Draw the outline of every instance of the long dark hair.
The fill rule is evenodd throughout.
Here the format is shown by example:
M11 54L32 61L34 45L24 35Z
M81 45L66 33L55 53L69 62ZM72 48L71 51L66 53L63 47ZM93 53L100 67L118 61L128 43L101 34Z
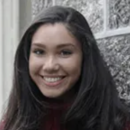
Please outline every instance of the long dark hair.
M85 18L77 11L71 8L55 6L47 9L42 10L34 20L23 36L18 46L16 53L14 67L14 74L13 87L10 96L6 114L4 115L5 121L5 125L4 130L38 130L40 125L41 120L43 119L46 114L47 107L45 102L43 102L43 96L35 84L32 80L29 75L29 64L28 66L31 41L32 37L35 32L41 25L49 23L53 24L58 23L63 23L68 30L79 40L82 46L83 56L82 66L82 70L79 84L77 90L77 94L74 101L64 117L64 123L67 129L68 130L73 130L71 129L80 130L122 130L129 119L127 109L122 104L119 99L115 84L111 75L103 59L97 46L96 41Z

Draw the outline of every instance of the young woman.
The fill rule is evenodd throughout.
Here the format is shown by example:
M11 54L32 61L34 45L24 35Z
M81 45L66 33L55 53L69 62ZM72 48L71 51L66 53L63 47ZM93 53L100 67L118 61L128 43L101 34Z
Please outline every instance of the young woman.
M130 129L129 124L129 115L128 111L122 103L120 102L114 81L106 65L101 56L94 37L86 20L79 12L71 8L55 6L44 10L38 15L23 36L17 50L15 58L13 87L10 96L7 111L4 115L4 123L2 123L3 130L121 130Z

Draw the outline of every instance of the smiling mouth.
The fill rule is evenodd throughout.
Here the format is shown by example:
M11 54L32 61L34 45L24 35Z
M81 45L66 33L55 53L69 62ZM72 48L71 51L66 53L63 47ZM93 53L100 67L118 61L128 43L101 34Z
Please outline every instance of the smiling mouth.
M43 80L44 83L48 86L56 86L62 83L64 78L65 78L65 76L55 77L51 77L41 76Z

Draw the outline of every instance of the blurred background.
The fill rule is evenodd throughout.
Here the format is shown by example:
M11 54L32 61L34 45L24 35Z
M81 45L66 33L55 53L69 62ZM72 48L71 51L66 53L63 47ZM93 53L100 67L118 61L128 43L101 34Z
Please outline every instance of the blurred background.
M117 89L119 93L119 97L128 105L130 105L130 0L0 0L0 116L6 105L8 100L9 93L11 89L12 85L13 67L14 57L17 46L22 36L26 29L29 25L31 21L42 8L46 8L55 5L69 6L74 8L81 12L86 18L93 32L98 44L100 50L106 62L110 69L112 75L117 85Z

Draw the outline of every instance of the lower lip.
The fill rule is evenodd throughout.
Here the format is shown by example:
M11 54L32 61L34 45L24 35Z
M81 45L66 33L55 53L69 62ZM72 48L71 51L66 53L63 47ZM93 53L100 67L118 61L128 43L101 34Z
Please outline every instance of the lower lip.
M44 84L50 87L55 87L59 85L63 82L64 78L58 81L49 83L49 82L46 81L42 78L44 82Z

